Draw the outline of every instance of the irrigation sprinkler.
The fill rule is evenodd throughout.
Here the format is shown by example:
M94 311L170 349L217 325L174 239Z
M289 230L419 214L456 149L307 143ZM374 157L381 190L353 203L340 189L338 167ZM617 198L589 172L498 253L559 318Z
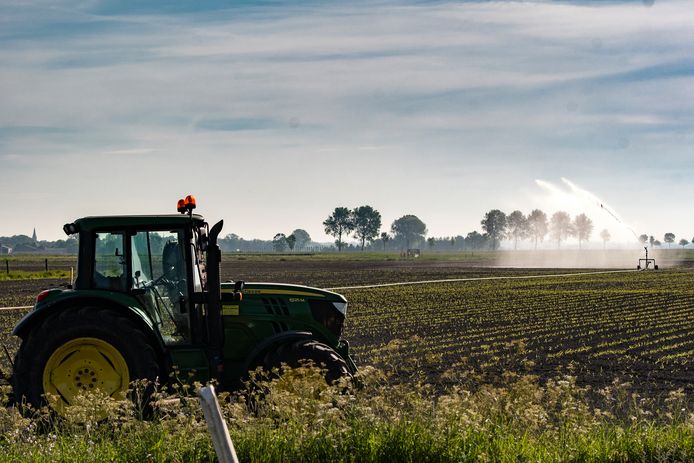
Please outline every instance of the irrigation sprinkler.
M643 258L639 259L639 263L637 266L637 270L648 270L651 264L653 265L653 270L658 270L658 266L655 262L655 259L651 258L650 260L648 257L648 247L644 247L645 251L645 258ZM644 263L643 267L642 268L642 263Z

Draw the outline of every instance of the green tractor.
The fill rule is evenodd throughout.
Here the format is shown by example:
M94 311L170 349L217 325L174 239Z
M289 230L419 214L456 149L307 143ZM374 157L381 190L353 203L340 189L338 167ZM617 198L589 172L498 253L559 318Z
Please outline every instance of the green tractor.
M79 238L77 273L73 288L48 290L39 294L34 308L18 323L12 333L23 340L14 362L13 385L15 400L38 406L46 404L46 393L58 398L50 404L59 414L83 392L97 390L113 397L124 397L131 381L139 379L167 379L172 372L202 382L216 380L223 389L239 388L249 371L260 367L269 370L282 364L297 366L305 359L323 367L328 381L350 376L357 372L346 341L341 338L348 303L343 296L329 291L298 285L268 283L220 282L221 251L217 243L223 220L210 228L202 216L193 213L195 198L190 196L178 203L179 214L147 216L106 216L82 218L64 226L64 231Z

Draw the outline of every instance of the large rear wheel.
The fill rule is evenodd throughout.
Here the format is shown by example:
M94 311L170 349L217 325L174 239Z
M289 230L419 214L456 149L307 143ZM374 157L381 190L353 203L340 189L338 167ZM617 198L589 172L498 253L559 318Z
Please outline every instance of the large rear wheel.
M65 414L65 406L74 405L80 396L88 392L99 392L116 399L124 399L131 381L138 379L155 380L159 374L159 366L156 353L141 330L127 318L110 309L95 307L68 308L45 319L31 331L23 341L16 359L13 385L16 399L38 407L48 404L59 414ZM47 402L46 394L55 399Z

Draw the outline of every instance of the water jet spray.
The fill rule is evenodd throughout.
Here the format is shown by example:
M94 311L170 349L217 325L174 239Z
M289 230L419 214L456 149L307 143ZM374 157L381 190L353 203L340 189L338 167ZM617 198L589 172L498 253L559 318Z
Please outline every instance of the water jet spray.
M610 210L601 199L592 193L584 189L579 187L568 179L563 177L560 179L575 193L583 197L597 205L610 216L621 225L631 232L638 241L639 238L635 231L628 225L615 213Z

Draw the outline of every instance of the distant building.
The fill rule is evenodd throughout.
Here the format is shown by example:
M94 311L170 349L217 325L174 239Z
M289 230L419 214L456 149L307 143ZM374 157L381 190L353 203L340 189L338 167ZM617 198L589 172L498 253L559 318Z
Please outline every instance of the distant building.
M0 255L7 255L12 254L13 249L7 246L0 244Z
M33 242L36 243L38 242L37 237L36 230L34 226L32 237Z

